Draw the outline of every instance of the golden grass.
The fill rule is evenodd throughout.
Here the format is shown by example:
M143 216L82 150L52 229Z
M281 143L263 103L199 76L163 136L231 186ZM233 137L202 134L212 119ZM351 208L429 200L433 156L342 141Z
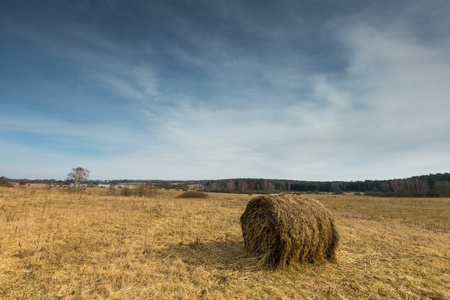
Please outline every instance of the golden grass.
M333 214L341 236L337 263L304 264L276 271L255 267L255 260L245 255L239 219L251 197L246 195L212 194L206 199L180 199L175 197L182 192L170 191L158 191L153 198L125 197L109 195L107 189L89 189L78 195L59 188L33 188L24 189L14 188L0 188L0 298L12 299L144 299L324 299L448 299L450 282L450 199L436 199L376 198L346 195L321 195L317 197Z

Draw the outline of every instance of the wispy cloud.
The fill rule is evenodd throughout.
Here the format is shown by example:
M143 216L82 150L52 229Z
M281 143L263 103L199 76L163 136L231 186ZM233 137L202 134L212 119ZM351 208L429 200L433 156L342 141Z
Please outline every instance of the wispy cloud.
M435 6L417 1L393 3L392 12L380 4L335 7L327 12L315 4L288 2L255 11L251 3L239 3L233 6L202 3L200 13L188 4L175 7L161 1L152 9L144 5L139 7L147 18L132 10L136 4L120 8L129 11L113 23L108 13L93 17L86 7L69 8L62 4L53 9L63 11L69 19L58 26L39 9L29 15L33 22L17 22L11 16L2 23L9 31L0 31L19 45L22 41L39 49L35 56L38 72L24 77L21 68L29 72L31 66L20 65L14 72L28 81L8 79L10 100L8 105L14 108L15 114L1 113L0 128L5 132L2 144L8 151L2 163L8 171L19 161L21 157L35 157L35 170L51 165L57 174L62 171L48 161L51 156L78 165L81 159L96 177L161 178L171 179L245 177L268 177L320 180L357 179L399 177L446 170L450 165L445 149L450 147L449 95L450 61L450 35L447 30L450 18L444 13L448 6L440 2ZM39 59L48 62L48 71L42 69ZM84 14L91 16L84 24L78 19ZM33 136L33 144L20 136ZM419 29L424 26L430 29L429 34ZM106 10L118 9L113 5Z

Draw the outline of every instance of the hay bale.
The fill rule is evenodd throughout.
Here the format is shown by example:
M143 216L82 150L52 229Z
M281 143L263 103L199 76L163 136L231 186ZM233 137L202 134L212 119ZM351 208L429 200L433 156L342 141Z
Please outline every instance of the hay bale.
M286 194L257 196L250 201L240 219L245 247L248 254L259 257L261 263L266 263L274 267L283 266L298 262L300 263L320 261L324 259L335 260L335 254L339 239L339 235L332 217L328 210L319 201L309 198Z

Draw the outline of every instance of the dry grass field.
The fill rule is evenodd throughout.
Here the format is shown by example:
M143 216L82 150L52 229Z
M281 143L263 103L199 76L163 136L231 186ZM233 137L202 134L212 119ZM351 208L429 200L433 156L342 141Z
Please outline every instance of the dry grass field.
M239 219L251 196L231 194L211 194L205 199L188 199L176 198L180 191L158 191L152 198L128 197L108 194L107 189L93 188L78 194L59 188L29 187L25 188L0 188L0 298L9 299L231 299L450 299L450 199L378 198L349 195L315 195L333 214L341 236L337 263L304 264L276 270L256 266L254 259L245 255Z

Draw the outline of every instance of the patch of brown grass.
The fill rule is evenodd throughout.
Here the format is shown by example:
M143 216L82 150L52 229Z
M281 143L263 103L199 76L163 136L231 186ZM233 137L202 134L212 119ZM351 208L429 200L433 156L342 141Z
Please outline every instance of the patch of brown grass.
M176 191L155 192L154 198L110 196L105 189L88 188L81 194L69 193L60 188L43 189L33 187L28 189L0 188L0 298L11 299L61 298L74 299L110 298L151 299L288 299L321 298L346 299L448 299L450 280L450 235L449 231L450 199L385 199L346 195L333 196L321 195L316 196L332 213L341 235L337 264L304 264L276 271L256 266L256 260L245 255L239 219L251 197L246 195L210 194L208 199L178 199Z
M208 194L204 193L206 192L196 191L186 191L176 197L179 198L208 198Z

